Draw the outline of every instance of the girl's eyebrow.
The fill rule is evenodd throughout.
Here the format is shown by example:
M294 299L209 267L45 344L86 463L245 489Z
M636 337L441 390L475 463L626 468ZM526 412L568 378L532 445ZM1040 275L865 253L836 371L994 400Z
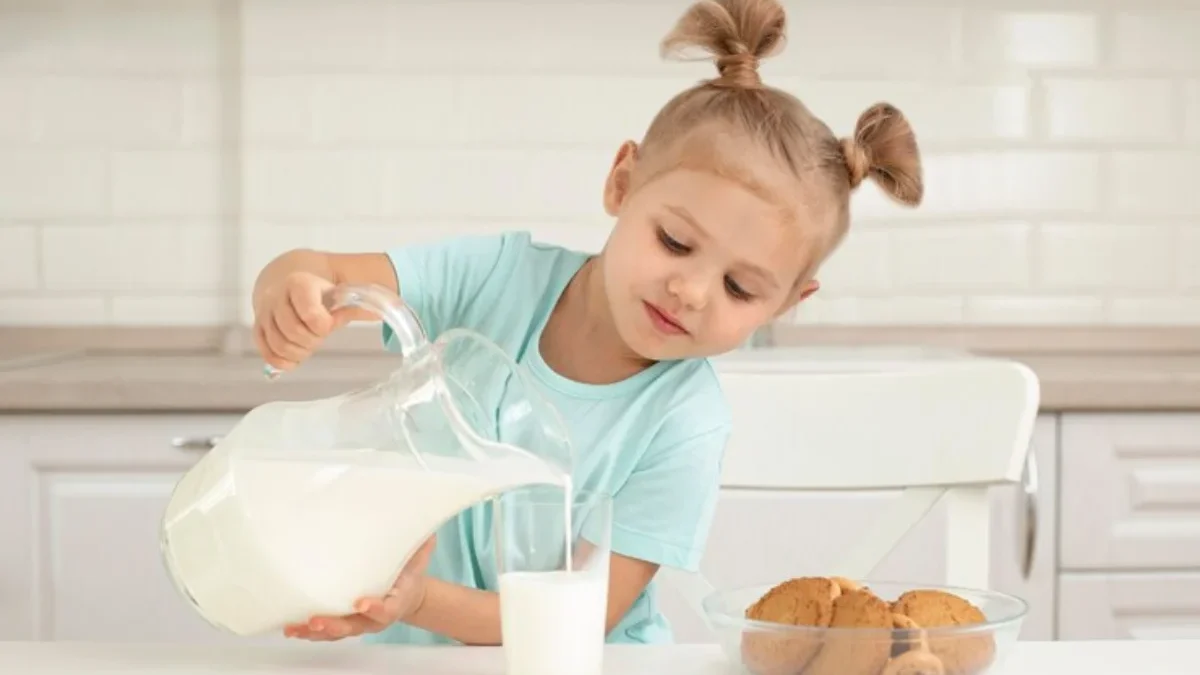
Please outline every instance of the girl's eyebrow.
M703 238L711 238L707 232L685 207L677 205L668 204L664 207L673 214L686 222L700 233ZM775 277L770 271L748 261L739 261L738 266L748 273L760 277L763 282L777 288L779 284Z
M708 233L691 214L687 209L681 206L667 204L665 208L672 213L686 222L706 237L708 237Z
M765 283L775 288L780 287L773 274L763 268L748 262L742 261L738 265L748 273L758 277Z

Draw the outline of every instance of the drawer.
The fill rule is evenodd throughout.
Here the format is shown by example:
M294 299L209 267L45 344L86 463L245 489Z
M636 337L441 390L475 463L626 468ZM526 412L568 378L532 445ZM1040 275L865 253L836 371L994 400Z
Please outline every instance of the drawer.
M1058 640L1145 640L1200 639L1200 572L1163 573L1073 573L1061 575L1059 586Z
M1200 567L1200 413L1139 413L1135 414L1064 414L1061 429L1061 500L1060 565L1067 570L1126 570Z

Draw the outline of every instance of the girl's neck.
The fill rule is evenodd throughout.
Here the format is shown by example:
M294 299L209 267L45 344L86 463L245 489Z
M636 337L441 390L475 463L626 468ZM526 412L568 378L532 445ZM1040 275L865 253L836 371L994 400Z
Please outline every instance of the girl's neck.
M588 259L568 284L551 313L539 342L539 347L544 361L553 370L564 377L587 384L609 384L621 381L649 367L653 362L634 353L618 334L605 290L600 257L595 256Z

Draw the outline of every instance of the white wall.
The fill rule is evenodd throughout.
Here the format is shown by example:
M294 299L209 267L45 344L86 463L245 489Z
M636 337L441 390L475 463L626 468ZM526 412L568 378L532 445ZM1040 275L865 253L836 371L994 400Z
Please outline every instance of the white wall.
M270 255L296 245L368 250L451 232L530 227L552 240L596 247L607 233L599 190L618 142L638 135L665 98L711 70L708 64L662 63L656 46L687 1L666 0L568 2L323 0L170 1L0 0L0 323L211 324L244 315L243 286ZM858 112L876 99L890 99L912 116L926 154L928 202L912 214L889 205L871 188L858 198L855 231L822 277L826 287L797 320L830 323L1200 323L1200 29L1200 12L1074 0L930 2L923 8L886 9L860 0L791 2L791 44L763 69L768 81L797 93L841 134L849 131Z

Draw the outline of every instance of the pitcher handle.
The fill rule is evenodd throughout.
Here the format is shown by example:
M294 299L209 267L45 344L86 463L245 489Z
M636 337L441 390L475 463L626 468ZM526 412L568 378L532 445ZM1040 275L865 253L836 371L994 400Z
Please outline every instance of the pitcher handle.
M340 285L328 290L323 299L326 307L331 311L351 307L366 309L380 316L383 322L390 327L399 344L402 357L407 358L420 348L427 344L427 337L418 317L411 307L397 295L386 288L376 285Z
M328 290L323 296L323 303L330 312L349 307L362 308L377 314L385 324L389 326L399 345L402 358L407 359L419 349L427 344L427 335L418 317L411 307L396 294L381 286L370 284L365 285L339 285ZM264 363L264 374L271 379L278 377L281 371Z

